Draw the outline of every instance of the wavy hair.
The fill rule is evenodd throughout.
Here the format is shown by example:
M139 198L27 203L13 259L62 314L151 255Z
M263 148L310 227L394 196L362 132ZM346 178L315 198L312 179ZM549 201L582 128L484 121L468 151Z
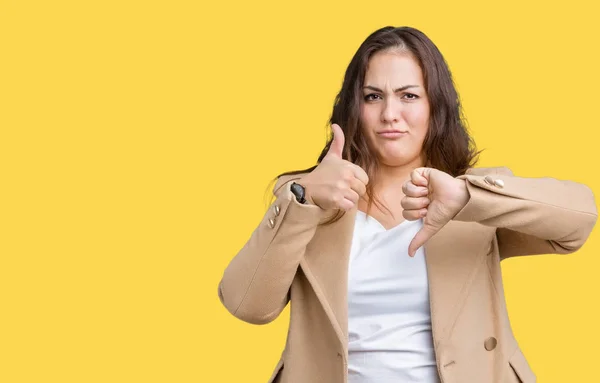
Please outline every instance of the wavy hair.
M377 157L370 150L360 125L360 113L363 100L362 91L367 68L370 58L378 52L389 51L409 54L418 62L423 74L425 88L430 105L429 127L424 140L422 149L427 165L445 172L455 177L463 174L477 163L480 152L476 150L474 141L468 132L459 97L449 68L439 49L423 32L411 27L394 27L388 26L377 30L367 37L354 55L346 70L341 89L335 98L332 113L329 120L329 125L336 123L341 127L346 139L343 151L343 159L362 167L366 172L370 180L366 190L370 209L372 201L379 205L374 195L373 185L379 165ZM326 156L334 136L330 135L315 165L307 169L284 172L276 177L275 181L281 176L312 172Z

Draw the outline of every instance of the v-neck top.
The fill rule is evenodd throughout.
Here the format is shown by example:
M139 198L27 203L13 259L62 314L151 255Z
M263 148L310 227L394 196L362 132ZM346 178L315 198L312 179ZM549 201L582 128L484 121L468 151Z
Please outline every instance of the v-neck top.
M422 220L405 221L388 230L374 218L359 210L357 213L351 247L348 277L348 320L349 340L348 383L376 382L381 383L412 382L439 383L432 337L427 272L423 247L418 249L413 259L408 254L408 245L422 226Z

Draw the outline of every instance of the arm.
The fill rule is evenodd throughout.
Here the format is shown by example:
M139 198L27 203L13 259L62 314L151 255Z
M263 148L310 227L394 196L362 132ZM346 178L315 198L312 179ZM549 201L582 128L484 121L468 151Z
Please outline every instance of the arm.
M516 178L508 168L497 168L495 172L484 175L466 174L456 178L465 179L470 198L466 205L453 219L460 221L473 221L496 228L501 257L506 258L514 256L540 254L567 254L578 250L585 243L597 220L597 209L592 191L585 185L571 181L548 178Z
M299 204L290 190L291 182L300 176L280 178L274 188L275 200L245 245L231 261L225 270L219 285L219 298L228 311L241 320L255 324L265 324L275 319L285 307L289 299L288 292L307 245L312 238L324 211L316 205Z

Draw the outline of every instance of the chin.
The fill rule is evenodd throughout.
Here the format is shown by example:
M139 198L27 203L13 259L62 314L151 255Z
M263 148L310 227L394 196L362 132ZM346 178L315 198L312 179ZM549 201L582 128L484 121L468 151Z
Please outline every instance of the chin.
M393 167L405 166L409 164L416 164L420 163L418 154L411 156L407 156L406 154L396 153L380 153L379 158L380 161L383 165Z
M411 160L406 158L400 157L382 157L381 159L381 163L387 166L393 167L404 166L412 162Z

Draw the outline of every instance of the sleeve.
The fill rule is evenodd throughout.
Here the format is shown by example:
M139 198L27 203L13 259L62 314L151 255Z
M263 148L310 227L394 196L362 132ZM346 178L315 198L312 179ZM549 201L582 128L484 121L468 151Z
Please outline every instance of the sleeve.
M288 293L295 274L308 244L313 237L317 227L325 211L316 205L299 204L290 189L291 181L298 178L282 177L277 181L273 192L276 198L247 242L227 266L218 287L219 298L227 310L237 318L252 324L263 324L271 322L283 311L289 299Z
M453 219L459 221L479 222L484 225L495 227L501 259L523 255L546 254L564 254L571 253L581 248L589 236L596 222L598 214L593 193L589 187L576 182L551 178L529 178L517 177L507 168L496 168L495 174L479 175L466 174L456 178L465 180L470 197L469 201Z

